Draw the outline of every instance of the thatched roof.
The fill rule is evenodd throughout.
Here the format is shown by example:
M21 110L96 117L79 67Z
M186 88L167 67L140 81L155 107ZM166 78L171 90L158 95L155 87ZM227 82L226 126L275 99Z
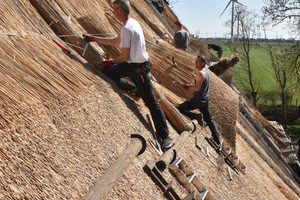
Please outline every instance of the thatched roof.
M83 58L82 54L86 43L81 37L82 33L114 35L121 30L122 24L114 18L110 0L63 1L59 0L48 1L28 0L11 1L13 0L1 1L0 40L0 75L1 79L0 92L0 199L81 199L93 185L111 166L128 146L131 133L151 135L145 116L150 113L141 100L118 89L115 84L100 72L102 58L115 57L121 52L119 47L91 44ZM238 157L248 168L246 175L231 172L233 180L229 181L195 145L195 139L197 135L202 145L209 148L212 154L216 155L203 137L211 135L208 128L197 127L197 131L188 139L178 156L183 158L215 199L298 199L295 189L282 178L236 131L237 127L241 130L263 150L239 120L239 92L230 87L217 76L212 73L210 94L213 117L227 143L235 149ZM164 97L178 101L188 99L191 94L179 88L172 82L178 78L185 82L192 82L195 74L193 66L195 55L203 53L212 63L219 60L199 42L192 39L191 50L194 55L180 51L161 41L154 46L150 55L153 66L152 74L156 79L160 71L163 72L158 80L169 88ZM142 169L149 160L158 160L159 156L149 145L144 153L136 158L109 194L107 199L163 199L162 192ZM144 30L148 51L160 34L169 31L145 1L132 0L132 16L140 22ZM176 139L179 133L168 120L171 138ZM182 198L187 195L187 191L176 183L175 189ZM177 64L177 68L169 69L171 62L166 56L173 55ZM70 50L71 54L65 52L53 42L53 38ZM167 170L162 173L169 182L174 178ZM300 188L288 174L282 170L293 186ZM51 14L60 22L51 24L52 19ZM172 19L176 18L173 12L168 12Z

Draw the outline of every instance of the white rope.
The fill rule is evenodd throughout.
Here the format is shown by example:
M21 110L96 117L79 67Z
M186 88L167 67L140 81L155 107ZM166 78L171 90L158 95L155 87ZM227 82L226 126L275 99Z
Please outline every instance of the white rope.
M59 36L55 35L47 35L40 33L42 34L33 34L35 35L29 34L21 34L5 33L0 33L0 35L9 36L25 37L26 36L37 37L41 37L58 38L71 37L75 37L79 38L82 36L78 35L57 35ZM65 41L63 41L67 44L74 47L84 50L84 48L70 43ZM105 35L118 34L117 31L116 33L112 33L96 34L88 34L91 35ZM30 29L29 31L31 31Z
M62 38L67 37L78 37L78 38L82 36L80 35L57 35L59 36L55 35L47 35L40 33L42 34L34 34L36 35L28 34L22 34L6 33L0 33L0 35L9 36L17 36L22 37L26 36L39 37L43 37L41 36L53 38L54 37ZM113 33L109 33L99 34L87 34L90 35L98 36L103 35L111 35L120 34L117 32Z
M162 97L158 100L158 102L162 100L166 99L162 93Z

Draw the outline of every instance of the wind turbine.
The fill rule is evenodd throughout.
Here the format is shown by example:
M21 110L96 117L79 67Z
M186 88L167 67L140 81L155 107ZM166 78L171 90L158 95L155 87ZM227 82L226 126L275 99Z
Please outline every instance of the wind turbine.
M239 3L238 0L230 0L226 7L223 11L219 18L220 18L225 11L227 9L231 2L232 2L232 13L231 28L231 42L233 42L233 28L234 14L234 3L238 3L238 4L242 5L244 4Z

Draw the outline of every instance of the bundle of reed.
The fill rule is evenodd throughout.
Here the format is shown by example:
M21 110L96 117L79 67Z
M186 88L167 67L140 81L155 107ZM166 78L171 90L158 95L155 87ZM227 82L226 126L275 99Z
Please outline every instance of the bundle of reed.
M161 14L170 27L174 30L173 31L172 33L176 31L174 26L174 22L179 21L179 19L174 12L169 6L164 3L164 12L161 13Z
M226 69L225 73L224 73L219 76L227 85L231 87L233 75L233 70L231 68L227 70Z
M78 23L84 28L85 32L85 33L97 36L112 38L117 36L117 33L119 29L115 30L110 24L119 24L118 25L120 29L121 26L120 22L116 21L115 23L110 23L109 19L110 20L113 20L113 17L111 15L113 14L110 10L106 12L108 13L102 13L102 15L98 14L99 15L92 15L82 16L78 18L77 19ZM104 53L100 55L102 56L106 59L114 58L118 57L121 53L121 49L120 46L116 45L108 45L93 43L90 44L96 49L99 49L96 47L100 47L100 53L101 51ZM97 21L101 21L101 23L96 23ZM111 16L108 19L107 16ZM90 53L87 50L87 54Z
M181 80L175 76L173 76L167 73L163 68L157 67L152 67L151 72L152 75L156 78L157 82L161 83L162 84L167 88L172 91L175 95L179 96L179 97L188 99L192 98L193 94L191 90L188 90L184 89L183 82L181 82Z
M165 86L161 84L160 84L157 80L154 84L163 95L164 93L164 97L172 104L177 108L179 105L180 104L184 102L185 100L185 99L180 97L172 92Z
M63 3L68 3L63 1L49 2L33 0L32 3L37 9L40 14L49 25L53 20L51 15L58 19L60 23L47 27L52 30L58 35L63 35L64 42L65 41L72 45L71 46L78 54L82 55L85 47L87 43L82 37L82 33L86 33L81 26L78 26L78 21L71 21L69 17L71 17L71 19L76 18L68 11L76 5L78 6L75 1L71 3L75 5L66 4L65 6ZM93 48L88 48L86 53L84 57L90 64L99 69L100 69L101 65L102 58L98 51ZM62 10L60 9L64 8L63 12L59 12L56 10ZM95 22L93 23L101 23L101 21ZM67 16L67 14L68 13L71 15ZM68 6L70 7L64 7Z
M221 58L218 62L215 62L210 65L209 69L213 72L218 76L224 73L226 70L235 65L239 62L240 58L239 54L234 54L236 55L232 55L231 58L225 57Z
M90 81L86 72L80 72L79 68L73 69L71 68L81 65L78 63L84 60L71 55L62 53L61 49L53 43L51 35L55 35L48 26L39 14L35 17L30 14L37 12L32 6L28 6L28 2L19 2L20 6L11 8L11 3L16 3L7 1L2 4L6 8L1 11L6 20L0 22L2 34L0 38L0 50L2 57L0 64L0 72L2 77L2 81L6 80L3 85L1 98L5 101L17 101L21 99L27 102L37 102L42 98L60 94L60 92L65 92L74 97L78 86L83 85ZM16 13L19 13L18 18L23 20L16 20ZM37 31L42 30L43 34ZM26 7L26 12L23 11ZM74 73L75 70L79 73ZM15 84L11 85L12 81Z
M193 83L196 72L194 68L194 61L195 57L181 50L175 48L164 41L160 41L159 43L154 45L151 52L150 56L150 60L152 67L151 72L156 79L177 95L184 98L188 99L192 97L192 92L184 89L183 87L183 83ZM146 34L146 41L149 46L156 42ZM177 63L177 66L172 67L172 61L167 57L172 56L176 59L173 60Z
M187 118L183 117L183 115L179 112L177 108L176 108L165 98L163 93L159 90L161 88L155 87L158 84L154 85L153 90L157 99L159 102L165 114L168 119L176 128L179 133L180 133L187 130L190 130L194 127L191 127L191 124Z
M104 172L126 145L130 134L117 134L126 131L134 133L141 122L130 111L119 95L112 90L110 85L99 77L90 72L91 66L74 51L70 54L63 53L57 45L52 42L52 38L28 30L42 30L44 34L55 35L30 3L26 0L15 1L8 0L2 2L0 11L3 17L0 21L1 33L9 34L0 36L0 99L1 109L0 154L1 165L6 167L1 169L0 183L0 199L79 199L86 191L93 179ZM119 143L116 148L115 141ZM109 154L107 149L112 150ZM117 113L116 117L111 116ZM110 102L106 104L102 102Z
M256 117L259 121L264 127L272 136L272 137L282 145L286 143L280 138L278 137L285 137L287 136L282 133L277 129L266 119L261 115L262 114L255 110L254 109L254 113Z
M219 130L223 137L234 150L236 146L236 132L235 127L238 115L239 109L239 98L238 94L234 91L217 76L212 72L210 70L210 90L209 94L211 111L213 120L215 121Z
M131 3L132 11L131 9L132 15L132 16L138 20L143 28L143 30L147 33L151 35L155 35L151 32L151 30L156 34L159 36L162 34L167 32L167 30L163 25L157 18L155 15L146 3L145 1L140 1L133 0Z

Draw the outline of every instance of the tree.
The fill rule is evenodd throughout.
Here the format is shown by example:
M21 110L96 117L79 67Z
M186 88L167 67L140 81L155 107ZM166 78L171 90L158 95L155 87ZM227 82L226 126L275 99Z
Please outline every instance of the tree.
M300 83L300 42L298 41L297 43L290 48L289 54L291 65L291 72L296 80L296 87L299 87Z
M277 46L271 45L267 39L266 30L269 23L265 22L262 23L265 36L265 40L267 45L266 49L270 56L271 64L274 70L275 77L279 87L282 107L283 124L285 128L287 124L286 114L287 106L291 101L291 98L294 93L298 92L298 88L300 81L299 70L299 66L300 50L299 43L297 43L291 47L282 47L280 39Z
M264 19L267 23L271 23L274 25L276 25L285 21L286 21L290 24L290 28L294 35L299 38L300 34L300 25L299 21L300 13L300 0L264 0L267 6L263 6L262 10L264 14ZM288 81L292 81L294 91L299 86L300 82L299 70L300 72L300 42L296 42L291 48L284 51L281 50L281 54L273 55L273 59L272 64L274 68L273 62L278 64L280 67L280 63L286 63L288 66L282 66L277 70L278 76L281 75L280 77L287 76ZM281 89L285 85L281 78L281 84ZM269 52L272 52L271 48L269 48ZM286 101L282 96L283 100ZM296 92L300 92L296 90Z
M274 70L274 75L275 73L276 80L280 89L280 95L281 99L282 111L283 123L285 129L287 125L287 113L286 115L287 106L291 101L290 97L293 95L290 95L296 92L297 77L295 80L295 75L293 71L292 65L294 65L294 59L292 59L291 49L287 49L282 47L280 42L279 41L279 46L275 47L270 44L267 39L266 39L267 49L271 59L271 64ZM266 38L266 34L265 33L265 38Z
M264 14L266 20L274 25L277 25L285 21L289 24L289 26L294 34L295 36L299 36L300 31L299 27L300 27L299 21L300 13L300 0L263 0L263 1L266 5L267 6L263 6L262 11Z
M236 19L237 23L234 24L234 32L239 34L236 35L237 42L232 43L228 43L229 49L234 53L239 53L241 57L240 65L234 69L236 82L241 86L245 94L249 94L252 102L255 107L257 106L257 102L261 96L259 94L262 88L261 89L260 81L255 78L253 72L253 67L250 60L250 52L254 44L253 39L256 33L256 26L255 21L257 14L253 11L248 11L246 6L236 6L236 14L237 12ZM225 23L225 26L231 27L231 19Z

